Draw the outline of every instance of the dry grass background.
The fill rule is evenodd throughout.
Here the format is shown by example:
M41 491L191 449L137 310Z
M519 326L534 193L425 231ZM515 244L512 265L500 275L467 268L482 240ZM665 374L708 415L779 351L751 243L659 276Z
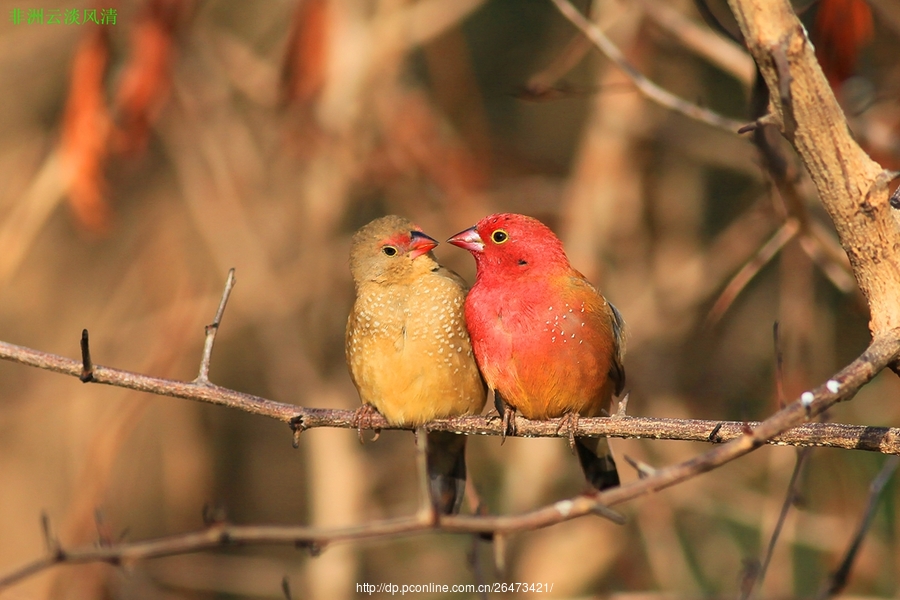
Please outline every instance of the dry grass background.
M750 142L649 104L608 61L590 52L549 95L525 94L528 80L557 58L575 32L547 1L265 1L122 1L107 40L87 26L2 24L0 35L0 339L75 357L81 328L90 329L95 362L163 377L191 379L229 267L236 267L238 280L218 340L210 377L221 385L304 406L355 408L359 404L343 361L343 330L353 291L347 267L349 234L384 212L406 215L441 240L494 211L524 212L546 220L562 236L572 259L621 309L629 326L629 412L636 415L757 420L777 409L772 325L779 321L788 398L821 380L865 347L867 315L858 294L837 291L794 240L753 279L714 326L704 324L716 296L782 222L783 207ZM199 528L204 504L220 507L239 523L353 524L416 510L414 447L408 432L385 432L377 443L360 446L350 430L304 432L297 451L284 425L215 407L90 385L12 364L0 364L0 571L44 553L39 514L45 510L63 546L91 543L99 526L114 538L136 539ZM555 597L733 597L747 565L765 550L797 456L791 448L765 448L709 474L625 506L628 525L587 518L508 539L504 574L495 573L489 545L446 534L330 547L319 557L286 548L233 550L155 560L121 568L99 565L56 568L7 592L3 598L280 598L283 575L301 598L355 598L357 583L548 582ZM860 518L882 455L813 449L760 596L811 596L839 561ZM660 0L603 2L594 7L599 22L641 70L665 88L739 120L748 118L749 81L687 48L646 14ZM527 510L582 489L576 463L561 440L477 439L469 446L470 475L495 514ZM844 92L852 126L878 161L897 169L900 11L878 0L874 31ZM894 596L900 582L898 486L890 485L863 548L848 591L859 596ZM884 374L829 417L842 422L895 426L900 420L900 382ZM613 450L657 466L685 459L702 448L688 443L617 440ZM437 257L472 281L474 269L469 255L442 244ZM67 9L82 4L23 0L3 8ZM805 181L799 181L813 217L828 223ZM691 3L680 0L670 5L700 24ZM637 477L620 459L624 480Z

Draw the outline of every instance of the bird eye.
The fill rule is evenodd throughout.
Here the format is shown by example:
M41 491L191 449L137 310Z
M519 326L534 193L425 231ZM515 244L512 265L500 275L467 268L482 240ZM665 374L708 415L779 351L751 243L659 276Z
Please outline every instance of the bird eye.
M392 257L398 254L398 250L395 246L387 245L382 248L383 253L387 256Z
M509 238L508 234L502 229L498 229L491 234L491 238L495 243L500 244L506 242Z

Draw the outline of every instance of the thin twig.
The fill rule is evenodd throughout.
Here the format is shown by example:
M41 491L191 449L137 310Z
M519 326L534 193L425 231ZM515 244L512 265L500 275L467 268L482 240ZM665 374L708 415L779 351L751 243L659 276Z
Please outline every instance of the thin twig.
M227 279L221 300L213 322L205 327L205 340L203 352L201 359L198 377L193 382L203 384L209 384L209 371L212 352L218 330L223 317L224 311L232 290L235 284L235 269L231 268L228 273Z
M855 558L874 517L878 502L888 482L900 463L900 458L893 456L887 460L877 476L870 485L870 490L867 504L863 517L851 543L840 565L818 595L818 600L823 600L838 594L843 590L847 583Z
M801 248L807 256L821 271L837 289L846 294L852 292L855 287L855 282L851 274L838 263L831 260L816 237L802 233L797 237Z
M646 15L676 39L686 48L732 75L747 88L752 87L756 72L755 64L744 48L733 41L716 33L709 28L700 25L688 18L669 4L656 0L639 0L639 4Z
M589 49L594 45L585 37L579 36L570 40L564 49L555 56L551 63L530 77L526 83L525 90L529 98L541 98L546 96L554 89L558 81L580 62Z
M795 503L799 494L798 487L799 476L805 464L810 448L803 448L797 451L795 463L778 519L774 528L765 554L761 564L757 561L753 561L755 567L742 581L742 590L741 599L746 600L750 597L755 589L761 586L764 580L789 510ZM781 340L779 333L779 323L776 321L773 327L773 342L775 358L775 380L778 406L782 409L786 407L786 399L784 395L784 361Z
M760 587L764 580L779 537L787 517L788 512L795 503L799 493L797 488L799 477L808 456L810 448L803 448L798 450L796 460L779 516L771 536L764 558L755 575L744 587L741 599L746 600L750 597L754 589Z
M721 318L744 288L759 272L799 231L799 222L795 219L788 219L779 228L759 249L755 254L732 278L725 287L715 302L707 315L706 322L707 328L715 325Z
M589 21L567 0L552 0L557 9L600 49L606 57L617 65L634 83L639 90L648 98L662 106L709 125L734 133L744 125L744 123L731 119L687 101L658 86L647 78L627 60L619 48L603 33L601 29Z

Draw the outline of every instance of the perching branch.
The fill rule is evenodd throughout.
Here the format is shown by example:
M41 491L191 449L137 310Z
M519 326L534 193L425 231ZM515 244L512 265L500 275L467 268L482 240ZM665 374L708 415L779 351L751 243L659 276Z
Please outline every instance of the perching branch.
M353 410L310 408L275 401L196 380L189 382L158 378L94 364L91 383L100 383L153 394L215 404L278 420L290 425L295 432L322 427L356 429ZM575 433L580 436L600 435L622 438L638 438L723 443L742 437L746 428L755 428L761 423L747 422L624 416L611 418L579 418ZM815 446L861 450L900 455L900 428L830 423L810 423L801 424L765 441L772 445ZM0 358L14 362L80 378L83 367L80 361L0 341ZM463 434L501 435L501 422L494 416L465 416L436 420L426 425L428 431L451 431ZM532 421L517 415L517 436L522 437L567 437L568 431L558 432L558 420ZM388 424L380 414L374 414L365 428L386 430L403 428Z

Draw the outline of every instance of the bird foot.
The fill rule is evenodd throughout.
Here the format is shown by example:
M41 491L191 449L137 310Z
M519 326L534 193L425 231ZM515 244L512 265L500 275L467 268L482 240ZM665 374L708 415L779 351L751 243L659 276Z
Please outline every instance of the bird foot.
M376 408L370 404L365 404L355 411L351 424L357 429L358 437L361 444L364 443L363 429L374 429L374 434L371 441L377 441L380 436L381 430L372 426L372 417L380 414Z
M556 431L557 435L565 429L568 435L568 440L571 451L574 455L576 450L575 443L575 433L577 429L580 416L575 412L568 412L561 417Z
M618 402L618 406L616 412L610 418L616 419L628 417L627 416L626 412L630 393L626 393L622 399Z
M516 409L505 402L500 396L495 393L495 400L494 398L495 407L502 420L501 439L501 446L505 442L507 435L516 436L516 426L515 419Z

